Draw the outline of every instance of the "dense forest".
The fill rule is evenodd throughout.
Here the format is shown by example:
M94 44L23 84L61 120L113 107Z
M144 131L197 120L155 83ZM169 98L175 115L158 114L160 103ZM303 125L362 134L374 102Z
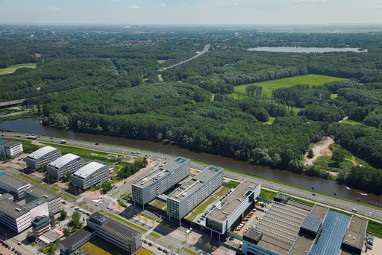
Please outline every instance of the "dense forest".
M338 181L379 193L382 189L382 65L382 33L344 34L258 33L254 30L235 31L195 28L180 30L176 28L104 28L56 27L52 29L40 27L2 27L0 39L0 68L22 63L37 63L36 69L18 69L15 73L0 76L0 100L26 99L24 104L34 110L43 123L57 128L127 137L180 145L194 150L220 154L226 156L301 173L329 178L329 174L315 166L304 166L303 155L310 149L312 144L327 136L332 136L337 144L366 162L364 167L356 165L351 169L342 169L339 173ZM307 74L319 74L340 77L348 80L312 86L301 84L273 89L271 98L264 96L261 87L256 86L256 82L299 76ZM349 52L315 53L279 53L246 51L247 48L257 46L285 46L356 47L369 49L366 53ZM160 68L170 66L193 56L209 42L212 48L205 55L173 68L158 72ZM255 83L247 87L240 97L234 98L235 85ZM352 124L341 122L344 118L351 120Z

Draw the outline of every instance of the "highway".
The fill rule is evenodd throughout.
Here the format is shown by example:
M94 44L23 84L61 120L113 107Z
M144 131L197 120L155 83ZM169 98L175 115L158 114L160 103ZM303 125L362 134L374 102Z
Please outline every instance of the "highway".
M232 172L226 170L224 173L225 177L240 180L245 179L260 183L265 188L278 191L313 201L322 204L337 208L354 214L361 215L369 219L373 219L382 223L382 210L381 210L364 205L352 202L342 200L338 198L321 195L316 193L296 188L249 176ZM100 144L98 145L88 142L73 140L67 140L69 145L83 147L92 149L124 154L137 154L139 150L131 148ZM155 159L159 160L170 160L174 157L153 152L144 152L140 151L140 155L151 155L151 159ZM49 142L53 142L60 143L60 138L51 139L48 137L39 137L38 140ZM197 169L203 169L207 166L193 161L190 167ZM25 137L25 134L21 134L4 132L2 135L12 137ZM129 186L129 188L124 189L122 193L125 193L132 187L129 185L121 185L124 186ZM354 213L353 209L358 210ZM122 194L119 191L118 194Z
M170 69L180 65L186 63L203 55L208 51L211 45L210 44L206 44L203 49L203 50L199 52L194 56L186 60L185 60L173 65L159 69L158 72L162 72L168 69Z

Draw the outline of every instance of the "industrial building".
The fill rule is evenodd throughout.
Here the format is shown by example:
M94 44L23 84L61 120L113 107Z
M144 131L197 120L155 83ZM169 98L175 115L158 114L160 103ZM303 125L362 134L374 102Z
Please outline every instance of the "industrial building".
M73 186L81 189L84 190L104 182L108 180L109 178L109 169L107 166L97 162L90 162L73 173L72 178L72 182Z
M301 204L290 200L287 204L275 202L265 213L261 220L251 228L244 232L242 254L286 255L299 255L303 254L314 255L334 254L349 255L361 254L362 249L366 234L368 220L354 216L352 217L341 213L330 210L324 206L314 205L313 207Z
M3 192L12 194L15 198L17 200L21 199L25 196L25 192L29 190L31 188L30 184L6 173L2 172L0 172L0 188Z
M151 201L171 188L189 175L190 171L190 160L180 157L179 157L174 160L160 166L152 171L148 174L132 185L132 197L134 202L138 203L143 206Z
M48 216L49 212L56 213L62 210L61 198L57 195L46 190L36 187L32 187L27 191L25 192L24 199L18 201L14 201L14 197L9 193L7 193L0 197L0 223L1 223L16 232L19 233L31 226L32 222L36 217L43 216Z
M97 236L114 245L126 251L127 254L133 254L140 246L141 233L127 226L107 217L99 212L95 212L97 213L92 214L88 220L88 224L86 228L79 231L60 242L60 246L61 254L70 254L82 246L92 238Z
M63 177L68 173L72 174L74 172L81 168L83 164L83 159L79 156L69 153L55 160L47 165L47 169L48 175L53 177L59 179Z
M223 169L218 167L209 166L200 173L191 179L184 183L178 188L169 195L167 199L167 213L170 218L174 218L180 220L192 210L196 207L208 197L222 185L223 179Z
M27 156L25 160L26 160L26 163L27 167L33 170L39 169L41 166L46 165L55 160L61 156L61 151L57 149L50 146L46 146L42 148L41 148Z
M228 193L218 202L214 205L212 210L206 217L206 228L211 230L211 235L213 231L214 232L219 234L219 236L224 234L244 218L246 214L253 208L255 199L259 196L261 189L261 184L250 181L245 181L242 183L232 191L232 190Z
M14 158L18 156L23 153L23 147L21 142L13 141L0 140L0 159L10 158Z

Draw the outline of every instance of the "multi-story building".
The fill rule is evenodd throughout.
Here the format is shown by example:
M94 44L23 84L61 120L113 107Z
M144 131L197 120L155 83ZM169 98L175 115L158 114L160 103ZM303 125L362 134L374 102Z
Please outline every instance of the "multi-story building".
M134 202L138 203L143 206L154 199L158 196L164 193L189 175L190 171L190 160L180 157L179 157L174 160L160 166L152 171L148 174L132 185L132 197Z
M141 233L127 226L109 218L97 212L92 214L88 220L88 227L93 230L95 235L119 247L124 250L129 254L133 254L136 249L141 245L140 243Z
M26 191L27 191L31 188L30 184L6 173L2 172L0 172L0 188L3 192L10 193L18 200L24 197Z
M9 158L13 158L23 153L23 147L21 142L14 141L10 141L0 140L0 159Z
M184 183L167 197L167 213L170 218L174 218L180 220L209 196L222 185L223 179L223 170L224 169L212 166L209 166L202 172L191 179Z
M94 162L90 162L73 173L72 178L72 185L83 190L85 190L96 185L104 182L108 180L109 178L109 169L107 166L100 163Z
M79 156L69 153L55 160L47 165L47 169L48 175L53 177L59 179L63 177L68 173L72 174L74 172L78 170L83 164L83 159Z
M92 238L94 237L98 237L126 251L126 254L133 254L137 248L141 246L140 240L142 235L141 233L125 225L107 217L99 212L96 212L90 216L87 222L87 227L84 228L60 242L60 248L61 254L72 254L76 250L82 246Z
M32 187L26 191L24 195L25 199L15 202L9 192L0 197L0 223L1 223L16 232L19 233L30 227L33 219L40 216L48 216L49 212L56 213L62 210L61 198L57 195L46 190L36 187ZM8 178L12 178L10 175ZM15 183L17 180L15 177Z
M46 146L42 148L41 148L27 156L26 160L26 164L28 168L35 170L39 168L44 165L46 165L55 160L61 156L61 151L57 149L50 146Z
M231 226L240 221L245 217L245 213L249 211L253 207L255 199L259 196L261 189L261 185L250 181L244 181L224 198L215 205L214 209L207 215L206 220L206 228L219 234L225 234L231 227Z
M39 216L33 219L32 224L32 228L33 236L37 238L41 236L43 234L51 229L51 220L49 216L43 215L44 216Z

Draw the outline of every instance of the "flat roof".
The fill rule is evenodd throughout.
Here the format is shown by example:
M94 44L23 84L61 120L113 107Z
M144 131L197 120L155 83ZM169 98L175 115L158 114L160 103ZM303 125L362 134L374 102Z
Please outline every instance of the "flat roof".
M86 237L88 237L92 233L89 229L85 227L86 228L81 229L73 234L69 236L65 239L61 241L60 240L60 244L64 245L65 248L69 248L73 246L74 244L78 243L78 242Z
M361 250L362 250L365 238L368 221L367 219L361 218L357 216L353 215L351 219L349 227L346 232L344 238L343 243L344 243L350 246L355 247Z
M13 147L11 146L22 144L21 142L9 140L0 140L0 145L4 147Z
M303 236L299 236L296 241L289 254L292 255L296 255L307 254L307 253L310 249L312 245L314 240L310 239L307 238Z
M97 162L90 162L76 171L73 175L80 177L85 178L95 172L101 168L105 166L105 165L102 164Z
M49 166L59 168L60 168L65 165L81 157L70 153L60 157L52 162L47 165Z
M130 241L141 234L142 233L138 231L129 227L128 226L109 218L106 216L98 212L91 214L90 218L93 218L102 223L100 227L102 229L116 236L117 236L126 241Z
M184 183L170 194L169 197L175 199L179 201L184 199L188 196L192 194L199 189L206 183L212 179L222 171L224 169L216 167L210 166L206 168L202 172L196 175L196 176Z
M1 196L0 199L0 210L14 218L17 218L29 212L29 209L23 206L21 206L12 201L9 200L3 196Z
M151 171L150 172L150 173L143 177L133 184L134 185L140 187L145 187L149 186L159 180L163 178L175 170L182 165L185 164L190 161L189 159L181 157L179 157L175 159L167 162L168 163L163 164Z
M315 204L312 209L311 213L317 217L323 220L326 216L328 212L329 209L326 207L321 205Z
M249 190L253 191L259 184L255 183L256 182L248 181L246 180L237 187L236 187L234 191L227 196L222 202L221 200L221 206L216 207L207 215L207 219L208 218L222 222L226 220L239 206L242 202L247 196L246 195Z
M45 156L47 154L56 150L59 150L55 148L50 146L46 146L44 147L39 149L32 153L27 156L30 158L35 159L39 159L41 157Z
M22 180L8 174L0 171L0 182L6 185L8 185L16 189L29 185L31 185L30 184Z

